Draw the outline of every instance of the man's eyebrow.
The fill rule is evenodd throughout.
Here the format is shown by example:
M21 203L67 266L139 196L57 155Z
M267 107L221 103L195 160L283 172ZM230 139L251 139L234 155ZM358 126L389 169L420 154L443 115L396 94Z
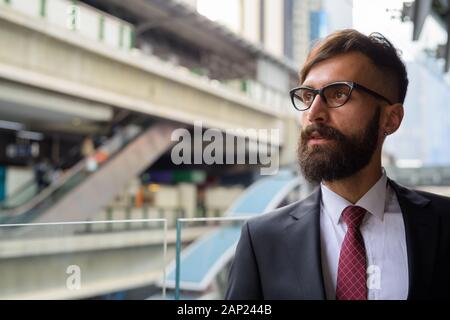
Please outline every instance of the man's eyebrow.
M324 84L321 86L317 86L317 87L311 84L309 84L306 82L302 84L298 85L308 87L314 89L318 88L322 88L331 84L337 83L340 82L355 82L352 80L338 79L334 79L336 80L329 81Z

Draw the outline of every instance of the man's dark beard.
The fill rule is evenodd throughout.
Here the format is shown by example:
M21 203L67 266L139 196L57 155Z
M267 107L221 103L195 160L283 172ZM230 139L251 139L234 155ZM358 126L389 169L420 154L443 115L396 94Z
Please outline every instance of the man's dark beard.
M344 135L339 131L333 128L318 124L311 125L301 132L297 151L298 159L302 173L307 180L312 183L318 183L322 181L333 181L342 179L351 176L360 170L368 164L377 147L379 124L379 120L382 108L378 107L368 126L361 135L355 135L348 137ZM314 145L308 147L308 142L310 135L314 130L323 138L333 140L324 144Z

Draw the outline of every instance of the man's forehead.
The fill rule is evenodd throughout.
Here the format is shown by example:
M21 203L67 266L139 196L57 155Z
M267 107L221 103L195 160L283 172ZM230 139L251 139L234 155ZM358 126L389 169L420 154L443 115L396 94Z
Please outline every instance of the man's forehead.
M335 81L352 81L362 83L366 83L374 81L377 75L376 69L368 57L360 53L357 52L353 53L349 53L338 55L320 62L313 66L307 75L303 84L314 87L320 87Z

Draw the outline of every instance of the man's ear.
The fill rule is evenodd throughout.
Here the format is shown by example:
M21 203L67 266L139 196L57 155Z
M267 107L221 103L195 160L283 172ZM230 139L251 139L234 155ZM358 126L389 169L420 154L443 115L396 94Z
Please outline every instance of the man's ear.
M383 120L382 125L383 131L387 133L387 135L394 133L400 127L404 114L403 104L399 103L395 103L397 104L387 105L385 108L383 114Z

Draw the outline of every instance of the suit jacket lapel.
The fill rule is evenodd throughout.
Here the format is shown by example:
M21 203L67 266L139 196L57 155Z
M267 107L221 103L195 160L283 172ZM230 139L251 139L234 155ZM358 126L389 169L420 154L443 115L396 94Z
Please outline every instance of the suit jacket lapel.
M438 245L438 227L439 219L436 214L425 207L430 203L429 199L414 191L401 186L389 179L389 182L395 191L402 211L405 227L408 259L409 277L409 288L408 299L422 299L427 298L430 288L430 281L432 277L433 267L435 263L436 253Z
M294 274L298 275L299 287L299 295L298 299L303 299L318 300L325 299L325 293L322 274L322 269L320 243L320 225L319 221L320 215L320 187L308 197L300 203L297 209L290 214L290 220L285 228L284 240L288 249L288 255L291 260L291 264Z

